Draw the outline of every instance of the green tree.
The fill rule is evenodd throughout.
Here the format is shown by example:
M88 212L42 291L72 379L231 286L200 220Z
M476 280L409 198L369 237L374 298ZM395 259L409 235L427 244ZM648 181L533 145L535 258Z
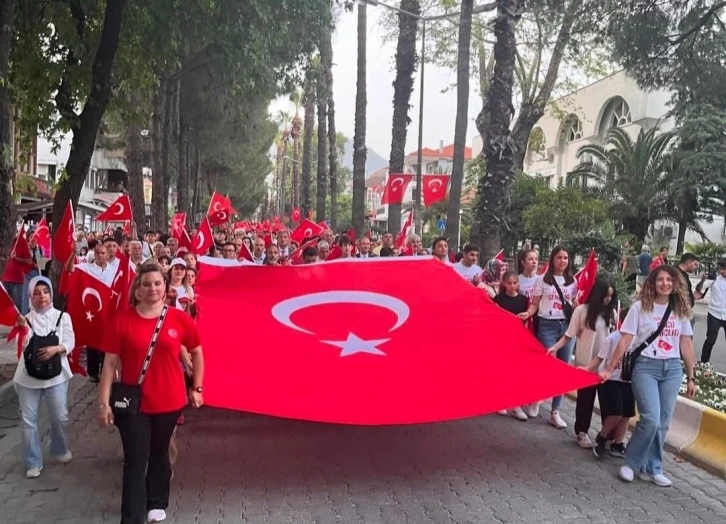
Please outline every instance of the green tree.
M570 187L564 187L554 190L544 187L539 187L536 191L535 203L527 207L523 214L524 223L530 238L537 238L552 243L575 234L582 234L599 229L609 216L607 203L587 196L576 188Z
M536 203L538 192L547 188L542 178L520 174L516 176L512 185L508 211L502 224L501 230L502 246L506 253L514 253L518 248L520 242L524 242L527 238L537 241L541 240L536 237L532 238L524 216L525 212ZM475 164L476 160L470 164Z
M0 271L4 270L5 262L9 256L12 243L15 233L16 215L12 195L12 183L14 175L12 152L13 148L13 137L11 131L12 114L9 89L9 76L10 54L12 45L15 13L15 0L11 0L0 3L0 27L4 28L0 36Z
M366 191L365 184L365 167L367 155L366 142L367 118L367 86L366 79L367 63L366 59L367 43L367 4L359 1L358 6L357 44L357 73L355 123L353 145L353 199L352 204L353 226L358 236L362 234L365 222L364 216Z
M608 131L606 145L592 144L581 147L576 154L581 159L589 154L592 159L583 162L567 176L568 184L580 180L592 180L601 185L603 193L609 202L611 216L617 218L622 224L624 229L636 237L639 242L643 242L651 225L659 219L668 218L668 211L666 207L667 191L666 179L670 163L669 150L675 138L673 133L658 134L657 127L647 130L641 129L635 143L623 128L613 128Z

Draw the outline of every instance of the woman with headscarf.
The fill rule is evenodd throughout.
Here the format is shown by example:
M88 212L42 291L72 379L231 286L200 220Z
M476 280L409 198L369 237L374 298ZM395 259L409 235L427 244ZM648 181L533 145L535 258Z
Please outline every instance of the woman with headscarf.
M483 270L481 276L481 281L478 285L478 287L485 290L492 299L497 295L497 290L503 274L507 271L508 267L507 263L498 259L493 259L488 261Z
M59 356L60 364L59 374L50 378L36 378L27 371L25 358L20 359L13 381L17 393L24 426L24 443L23 452L27 478L37 478L43 469L43 459L39 429L39 415L41 399L45 398L51 423L50 438L50 454L61 462L69 462L73 457L66 444L65 429L68 418L67 403L68 382L73 375L67 356L75 347L75 340L72 323L69 315L53 308L53 294L50 280L42 276L36 276L29 283L30 312L25 316L18 316L18 326L28 328L22 337L22 344L25 349L32 343L37 351L35 360L41 364ZM58 343L43 347L42 342L44 338L55 334Z

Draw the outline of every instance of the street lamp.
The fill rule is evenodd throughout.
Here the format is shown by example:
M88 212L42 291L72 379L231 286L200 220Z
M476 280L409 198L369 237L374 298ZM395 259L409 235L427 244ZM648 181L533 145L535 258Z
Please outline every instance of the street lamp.
M381 6L404 15L409 16L422 22L420 89L419 124L418 135L417 169L416 167L416 186L414 208L414 232L420 235L422 232L421 227L422 167L424 92L424 76L425 54L426 30L426 22L435 21L461 16L461 11L430 16L421 16L393 5L388 4L377 0L359 0L359 3L364 3L373 6ZM473 8L472 15L478 14L487 11L491 11L497 7L497 1L480 5Z
M459 215L458 234L457 247L457 251L460 250L461 242L461 231L462 221L463 211L460 207L459 211Z

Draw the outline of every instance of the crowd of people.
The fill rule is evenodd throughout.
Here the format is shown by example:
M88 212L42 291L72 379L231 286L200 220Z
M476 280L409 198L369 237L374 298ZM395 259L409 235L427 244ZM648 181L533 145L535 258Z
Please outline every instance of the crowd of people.
M478 247L468 244L452 258L447 238L437 236L427 250L418 235L410 235L404 247L396 247L393 234L386 232L376 240L337 235L328 228L314 244L304 240L298 264L324 263L336 249L338 259L428 255L448 266L532 330L549 354L565 363L600 373L601 383L578 391L574 432L577 444L601 458L606 454L625 459L618 476L628 482L636 477L666 487L672 483L663 473L662 457L666 434L681 382L684 360L690 397L695 391L691 312L695 296L685 272L693 271L698 259L685 255L678 268L661 263L640 280L639 298L617 318L615 285L602 277L595 282L583 304L577 304L578 288L569 251L559 245L552 250L542 275L538 250L527 248L518 253L513 269L500 257L480 265ZM204 358L194 319L198 256L179 248L179 240L155 231L125 236L118 230L111 234L77 233L76 256L68 261L66 271L81 269L110 286L124 255L136 274L130 290L131 308L114 317L100 348L85 348L87 373L98 386L98 422L103 426L114 424L119 428L124 452L122 523L161 522L166 518L172 472L169 452L176 426L183 422L183 410L189 402L195 407L203 405ZM53 288L37 264L41 257L31 239L34 274L13 276L6 285L22 313L17 322L26 332L22 344L33 347L52 334L56 343L39 349L38 358L41 362L58 356L62 363L61 373L49 381L30 377L21 358L15 378L23 418L25 442L23 453L29 479L40 476L43 464L38 427L40 399L46 398L51 418L51 454L63 463L72 459L65 437L67 385L72 375L66 356L76 350L70 316L53 307ZM243 231L215 231L215 242L208 255L231 260L251 259L254 264L273 266L290 264L300 247L283 228L274 239ZM726 327L726 260L713 290L712 304L718 310L709 316L708 357L719 328ZM500 412L523 421L540 417L540 402ZM120 408L114 392L117 384L140 389L135 414L125 396ZM563 396L552 397L547 420L556 429L568 427L560 414ZM623 362L633 348L641 349L629 377L621 373ZM596 397L601 411L602 429L590 438ZM637 407L640 417L629 441L625 442L629 422Z

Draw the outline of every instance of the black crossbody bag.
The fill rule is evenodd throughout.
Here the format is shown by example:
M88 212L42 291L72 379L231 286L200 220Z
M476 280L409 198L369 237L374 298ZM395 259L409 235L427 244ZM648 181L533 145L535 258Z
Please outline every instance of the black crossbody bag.
M59 338L57 334L63 315L63 310L61 310L53 330L46 335L42 336L33 333L23 354L26 370L29 376L41 380L49 380L60 375L62 371L62 359L60 353L53 355L50 359L43 361L38 360L38 352L45 348L59 345ZM32 323L28 320L28 325L32 331Z
M622 359L621 378L623 381L630 382L637 359L648 346L650 346L661 333L666 325L670 316L672 308L672 302L669 302L664 315L661 320L659 325L655 331L643 342L636 348L630 352L626 352Z
M562 292L557 283L556 278L554 281L554 286L556 290L563 307L563 312L567 321L570 321L574 311L574 309L570 303L565 300Z
M138 415L141 401L141 386L143 383L162 327L169 307L165 305L162 310L158 319L136 384L129 385L118 382L113 383L110 398L110 404L114 415Z

